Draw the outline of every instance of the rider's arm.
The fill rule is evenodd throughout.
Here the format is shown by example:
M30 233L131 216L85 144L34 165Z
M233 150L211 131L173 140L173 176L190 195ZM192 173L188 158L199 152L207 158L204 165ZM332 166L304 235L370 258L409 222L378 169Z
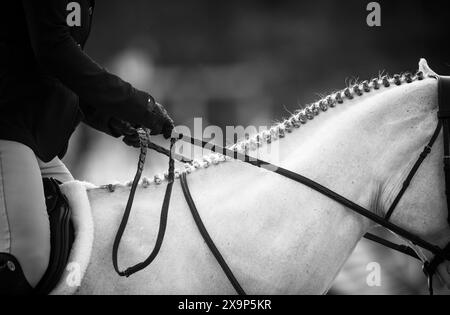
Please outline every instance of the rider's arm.
M40 65L78 95L80 99L101 111L117 118L148 127L153 118L150 111L154 101L147 93L135 89L131 85L105 70L84 53L71 36L69 27L66 23L66 12L65 1L55 0L22 0L27 21L31 44L36 58Z
M123 136L123 141L128 145L135 147L140 147L140 142L135 127L128 123L110 116L98 110L93 107L81 102L80 105L83 114L82 121L95 129L117 138Z
M95 129L105 133L116 138L122 135L119 130L117 130L114 126L112 118L108 115L91 106L88 105L80 100L80 107L82 114L82 121L89 126Z

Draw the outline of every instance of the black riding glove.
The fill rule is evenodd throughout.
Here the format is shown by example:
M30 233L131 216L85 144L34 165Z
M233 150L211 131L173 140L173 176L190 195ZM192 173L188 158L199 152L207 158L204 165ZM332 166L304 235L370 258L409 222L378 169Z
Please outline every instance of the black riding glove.
M145 127L150 129L150 134L155 135L162 134L167 139L171 137L171 134L174 127L174 123L163 106L153 100L151 97L148 102L149 119L146 121ZM140 147L140 140L137 132L137 128L141 127L119 119L111 118L109 122L109 127L114 133L123 137L123 141L128 145L136 148Z
M109 125L112 130L118 135L123 136L123 142L124 142L128 145L137 148L141 147L140 146L140 142L139 137L137 131L138 130L129 123L115 118L111 118L109 122Z
M150 118L148 122L144 125L151 130L151 135L156 135L161 134L167 139L171 137L171 134L174 127L174 123L163 106L153 100L153 98L149 98L148 104L150 113Z

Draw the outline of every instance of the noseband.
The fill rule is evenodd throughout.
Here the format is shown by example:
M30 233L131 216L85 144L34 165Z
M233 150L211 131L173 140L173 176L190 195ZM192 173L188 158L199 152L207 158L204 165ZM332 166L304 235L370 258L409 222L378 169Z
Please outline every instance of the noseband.
M385 217L381 217L314 181L294 172L239 152L208 143L201 140L175 133L171 141L170 151L150 142L150 134L148 130L139 129L138 133L141 141L141 152L137 169L123 217L114 242L112 256L115 271L121 276L129 276L147 267L156 257L162 245L166 229L171 193L175 177L174 170L174 159L178 160L184 163L192 163L192 161L174 153L174 145L179 139L189 143L227 156L276 173L306 186L326 196L347 208L367 218L409 241L413 244L429 251L434 254L433 260L424 262L423 270L428 279L429 294L433 295L433 285L432 281L437 268L442 262L450 260L450 243L443 249L406 230L395 224L390 222L390 218L422 163L429 154L442 129L443 130L444 146L444 169L447 205L449 213L448 220L450 225L450 152L449 148L450 100L450 77L436 77L439 81L438 86L439 101L438 124L430 140L416 161L405 180L400 191L387 211ZM152 149L169 157L168 183L162 207L158 235L154 249L146 260L123 271L118 269L118 251L121 239L126 227L131 210L135 194L144 166L147 148ZM180 180L183 193L200 233L232 285L239 294L245 295L245 292L234 275L208 233L196 208L195 203L189 190L186 173L181 173ZM363 237L420 260L418 256L413 249L407 246L396 244L372 234L368 233Z

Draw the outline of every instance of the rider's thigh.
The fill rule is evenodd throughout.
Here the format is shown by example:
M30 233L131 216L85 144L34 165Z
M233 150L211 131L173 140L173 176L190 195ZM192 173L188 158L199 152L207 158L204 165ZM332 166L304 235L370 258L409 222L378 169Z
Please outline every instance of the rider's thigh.
M57 157L54 158L54 159L49 162L45 163L38 159L38 162L42 177L47 178L53 178L60 181L64 183L64 182L73 181L74 179L73 177L67 168L61 160Z
M36 158L32 150L26 146L16 142L0 140L0 224L0 250L15 256L22 267L26 278L32 287L36 286L44 274L48 266L50 253L50 233L49 222L45 203L41 172Z

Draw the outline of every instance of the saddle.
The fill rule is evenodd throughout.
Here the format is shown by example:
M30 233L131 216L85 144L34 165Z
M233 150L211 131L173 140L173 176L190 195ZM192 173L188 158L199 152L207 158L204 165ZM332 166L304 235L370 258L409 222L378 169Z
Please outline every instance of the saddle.
M62 183L52 178L44 178L43 181L45 198L50 225L51 239L51 249L49 265L47 270L42 279L33 292L37 295L47 295L55 288L62 276L66 267L74 240L74 228L71 219L71 210L68 202L66 198L61 192L59 186Z
M49 265L42 279L34 289L30 285L25 277L19 261L13 255L6 253L0 253L0 295L47 295L57 286L65 270L74 240L74 228L71 219L71 211L68 201L62 193L59 187L61 183L54 179L50 178L44 178L43 182L45 198L50 225L51 243L51 249Z

